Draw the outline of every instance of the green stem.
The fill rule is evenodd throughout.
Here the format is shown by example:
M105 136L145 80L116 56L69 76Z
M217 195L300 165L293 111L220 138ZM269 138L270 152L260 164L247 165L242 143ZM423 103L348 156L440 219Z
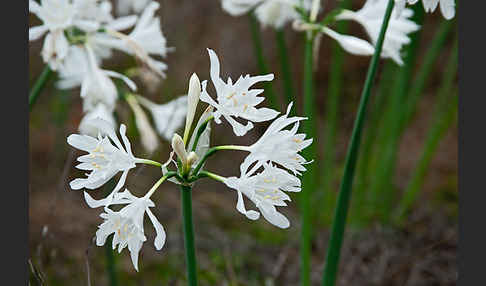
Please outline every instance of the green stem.
M163 166L162 165L162 164L156 161L148 159L139 159L138 157L137 162L138 163L153 165L159 167Z
M329 84L326 108L326 124L324 149L322 175L323 179L322 186L322 190L324 198L323 204L324 206L324 210L331 210L335 202L336 191L335 193L332 187L335 176L335 158L336 136L338 124L339 96L341 93L341 89L343 78L343 71L342 73L344 53L341 47L336 43L332 43L332 49ZM344 35L347 31L348 21L337 21L336 31ZM340 8L346 9L350 7L351 1L349 0L340 1Z
M293 88L291 70L289 62L285 39L285 35L283 29L277 29L276 31L277 47L281 65L283 84L284 82L284 89L287 101L287 105L294 100L294 92Z
M29 97L29 111L31 110L37 99L39 95L45 86L50 76L53 72L50 68L49 65L46 65L43 70L40 76L39 76L30 92Z
M253 12L249 12L250 25L251 33L253 41L255 54L257 61L258 66L261 74L268 74L269 72L268 67L267 67L263 53L263 49L261 41L261 34L259 25L257 20ZM265 82L264 84L265 94L268 101L269 106L274 109L279 109L277 99L274 92L271 82Z
M181 185L181 190L182 212L183 218L184 240L185 249L186 267L188 281L188 285L193 286L197 286L197 270L195 249L194 242L194 233L192 217L192 201L191 197L192 193L191 187L183 185Z
M442 84L439 90L439 97L435 113L435 122L430 128L421 156L413 173L412 177L405 190L396 212L395 222L401 223L415 201L418 193L423 183L429 165L438 146L440 141L449 127L454 121L457 110L457 96L450 98L452 85L457 74L458 44L456 40L451 57L442 80Z
M218 146L210 148L205 154L199 162L192 172L192 175L197 175L202 167L205 161L212 155L217 151L222 150L235 150L248 151L248 149L246 146L228 145L221 145L223 146Z
M310 259L311 237L311 217L310 199L316 184L315 167L315 163L308 166L306 171L303 176L302 191L300 197L300 209L302 213L301 242L300 248L301 260L301 285L306 286L310 285ZM304 122L303 126L305 134L310 138L316 138L315 127L316 119L314 115L315 103L315 99L313 77L313 54L314 32L308 32L305 34L304 61L304 113L309 119ZM308 159L315 158L315 143L303 150L303 156Z
M337 201L330 239L326 257L326 263L323 274L322 286L331 286L335 285L339 263L340 254L344 233L348 208L351 196L352 186L362 132L365 116L367 104L369 100L371 89L381 53L385 34L394 5L394 0L389 0L386 10L378 39L376 44L375 51L371 60L363 90L358 111L349 145L344 168L344 173Z

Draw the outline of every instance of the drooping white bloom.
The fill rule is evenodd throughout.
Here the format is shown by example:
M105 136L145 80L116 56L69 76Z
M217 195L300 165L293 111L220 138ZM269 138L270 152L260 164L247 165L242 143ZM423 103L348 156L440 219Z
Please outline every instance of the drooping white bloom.
M288 220L285 216L278 212L275 206L287 206L286 201L290 201L290 197L285 192L300 192L300 188L301 184L299 179L286 171L269 164L264 164L264 168L263 172L254 175L243 172L240 178L232 177L227 178L223 181L227 186L236 190L238 195L237 210L246 216L250 219L255 220L262 214L266 220L278 227L283 228L287 228L290 224ZM243 194L254 203L261 213L252 210L246 210L242 194Z
M293 103L290 103L287 109L287 113L274 120L257 142L246 148L250 153L245 159L240 168L242 174L252 173L252 171L247 171L252 164L257 163L251 168L255 170L266 163L271 162L278 164L291 171L295 174L300 174L300 171L306 171L304 164L309 163L298 153L312 143L313 139L305 139L306 134L296 134L299 126L299 121L308 119L304 117L288 117ZM293 123L295 125L289 130L283 129Z
M385 36L381 56L384 58L390 58L398 64L402 66L403 62L401 58L400 51L402 47L410 42L409 34L418 30L421 27L411 20L410 19L413 15L413 10L405 8L397 18L398 12L396 6L392 12L392 13ZM371 39L373 46L376 45L380 32L388 1L389 0L367 0L364 6L357 11L344 10L335 18L339 20L352 20L357 22L363 26Z
M115 119L113 115L113 109L108 107L104 104L100 102L90 111L85 114L79 125L78 129L81 135L88 135L94 137L96 137L98 133L98 128L90 123L94 118L100 118L108 122L114 129L117 125Z
M68 144L78 149L90 153L76 158L80 163L76 168L91 172L86 174L87 178L76 178L70 182L70 187L74 190L85 188L90 189L96 189L104 184L119 172L123 172L115 189L120 189L124 184L129 170L135 167L138 160L132 153L130 142L126 136L126 126L121 124L119 130L124 146L122 145L115 132L114 127L108 122L100 118L97 118L86 123L99 128L98 139L87 135L71 134L67 139Z
M97 246L103 246L108 236L113 234L112 246L114 250L118 246L119 254L124 248L128 246L131 258L134 267L138 272L138 259L139 253L143 244L147 239L144 233L143 223L146 212L156 231L156 235L154 243L156 249L159 250L165 245L166 235L164 228L149 208L155 206L152 200L145 196L140 198L132 195L126 188L125 191L120 193L116 193L108 205L128 204L118 211L114 211L107 207L104 208L105 212L100 215L105 221L99 226L96 232L96 242Z
M216 90L217 96L216 101L210 97L206 90L206 80L202 84L201 101L208 103L216 109L214 113L214 119L217 124L221 123L220 117L222 116L232 125L234 133L238 136L244 135L253 128L252 122L261 122L270 120L276 117L280 113L272 109L266 108L255 108L259 104L265 99L257 96L265 90L261 89L250 89L250 87L256 83L264 81L270 81L274 78L273 74L269 74L260 76L252 76L248 75L242 76L233 84L230 77L226 84L220 77L220 64L216 54L213 50L208 49L211 64L210 69L210 74L211 80ZM244 125L234 119L240 117L246 120L248 124Z
M255 13L257 18L262 25L263 26L270 26L277 29L282 28L287 23L299 18L300 16L294 7L300 7L301 3L303 5L302 9L309 10L311 5L311 0L303 0L305 1L297 0L222 0L222 6L225 11L234 16L239 16L246 13L255 8Z
M96 105L101 102L110 108L114 108L118 95L116 87L109 77L114 77L122 79L132 90L136 90L136 85L127 77L121 74L111 71L102 69L98 66L98 62L89 44L82 47L72 46L69 50L69 55L64 63L59 70L59 75L60 79L57 86L62 89L68 89L81 86L81 91L80 95L83 99L83 107L84 111L93 110Z
M132 11L136 13L138 13L142 11L147 5L150 1L151 0L118 0L117 5L117 13L120 15L125 15Z
M439 3L441 12L445 19L449 20L455 17L455 0L422 0L422 3L424 7L425 11L430 13L434 12ZM396 5L399 11L402 11L404 8L406 3L410 4L414 4L419 1L417 0L395 0Z
M159 144L158 138L149 121L147 116L141 107L136 99L134 95L128 95L126 99L132 110L134 114L135 118L135 123L140 135L142 146L150 153L152 153L158 148Z
M177 129L179 129L183 124L184 120L186 116L187 108L187 96L184 95L172 100L165 104L157 104L143 97L139 96L137 98L141 105L147 108L151 112L155 126L157 131L161 136L167 140L170 140Z

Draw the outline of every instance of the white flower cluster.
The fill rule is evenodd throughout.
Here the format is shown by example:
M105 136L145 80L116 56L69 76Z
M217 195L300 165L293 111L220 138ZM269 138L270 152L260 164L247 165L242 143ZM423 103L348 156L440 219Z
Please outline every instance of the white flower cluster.
M449 20L455 17L455 0L422 0L422 3L424 8L426 12L430 13L434 12L439 4L440 8L442 14L445 19ZM407 3L412 5L418 2L418 0L395 0L397 6L400 11L404 8Z
M336 20L349 20L354 21L362 25L371 40L371 43L365 40L353 36L340 34L327 27L322 27L321 31L338 42L344 50L352 54L369 56L373 55L383 21L388 2L388 0L367 0L363 7L357 11L344 10L335 17ZM403 61L400 53L403 46L410 43L409 33L410 34L416 31L421 27L410 19L413 15L413 10L409 9L404 9L400 12L397 7L394 7L385 37L381 55L382 58L389 58L399 65L403 65Z
M254 9L257 18L263 27L269 26L276 29L280 29L286 24L300 18L300 16L295 7L299 7L307 11L310 9L312 0L222 0L222 6L225 11L231 15L238 16L245 14Z
M138 258L139 252L146 238L144 232L143 223L146 212L157 233L154 244L157 250L161 249L165 242L166 235L163 227L150 210L155 204L150 198L161 183L167 179L175 183L191 187L195 181L206 176L222 182L237 192L237 210L253 221L261 215L269 222L281 228L289 228L289 220L277 210L277 206L286 206L290 198L285 192L300 192L302 183L298 177L305 169L304 164L308 163L299 153L312 143L312 139L305 139L306 135L298 133L299 123L305 117L288 117L293 103L288 106L286 114L276 118L280 112L270 109L256 106L265 99L259 96L264 90L250 88L253 84L273 79L273 74L257 76L243 75L233 84L230 78L226 83L220 78L220 67L218 58L215 52L208 49L210 60L210 78L216 90L216 99L211 98L206 89L207 81L200 83L195 73L190 79L187 100L183 102L174 102L173 105L185 105L186 126L183 139L175 132L175 128L167 126L173 123L165 118L155 118L162 122L164 131L170 130L173 150L167 162L163 164L150 160L138 158L133 155L130 142L126 136L126 127L122 124L119 129L121 142L112 125L104 119L98 118L87 120L86 124L98 131L97 138L88 135L72 134L66 140L72 146L89 154L79 156L77 168L87 171L86 177L74 179L69 185L75 190L85 188L91 190L98 188L115 176L118 172L122 172L121 177L113 191L106 198L95 200L85 191L85 200L91 208L104 207L104 212L100 215L104 220L96 233L96 245L103 245L109 235L113 234L113 249L117 246L119 251L128 246L134 267L138 270ZM262 136L251 146L241 146L231 145L210 147L211 119L219 124L221 116L226 119L237 136L242 136L253 127L253 123L267 121L274 119ZM151 164L161 167L163 176L143 197L135 197L126 189L121 193L129 171L138 164ZM239 177L223 177L202 169L206 160L210 155L219 150L237 150L249 153L241 165ZM191 134L191 128L199 100L209 104L203 112ZM246 210L243 195L253 202L258 210ZM161 108L141 99L140 103L152 109ZM166 107L164 113L174 113L177 107ZM126 205L117 211L111 209L111 205ZM247 121L246 125L237 122L238 117ZM178 162L172 159L174 152L177 156ZM168 169L175 166L175 171Z
M97 132L86 123L91 119L99 117L116 127L113 114L119 94L116 86L111 78L119 78L133 91L137 90L135 83L126 76L110 70L106 70L101 67L102 61L111 57L114 49L135 57L141 66L140 73L150 73L159 78L165 77L166 64L154 57L165 57L169 49L160 27L160 19L155 16L160 4L154 1L130 1L133 6L128 8L128 1L121 1L118 5L119 10L126 12L133 10L142 14L114 18L112 14L112 3L106 0L41 0L39 5L36 1L29 0L29 11L37 16L42 21L42 25L29 28L29 40L33 41L45 36L41 54L44 61L50 68L58 73L57 87L61 89L70 89L80 87L80 95L83 100L83 111L85 115L80 124L79 129L81 133L96 136ZM140 130L143 146L150 152L154 151L158 145L156 136L137 100L132 98L129 104L135 113L137 126ZM174 116L175 123L184 120L179 114L185 114L185 105L180 103L186 101L184 96L173 102L159 106L143 98L144 104L153 114L160 126L162 116ZM161 136L181 126L173 123L168 130L157 128ZM131 28L128 34L120 32Z

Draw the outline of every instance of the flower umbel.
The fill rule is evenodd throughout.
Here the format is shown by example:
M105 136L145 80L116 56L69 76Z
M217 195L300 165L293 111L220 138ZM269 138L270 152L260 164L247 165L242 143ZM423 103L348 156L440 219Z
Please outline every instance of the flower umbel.
M211 80L216 90L217 96L216 101L210 97L206 90L206 81L202 81L202 86L201 101L208 103L216 109L214 112L214 119L216 123L221 124L220 116L222 116L232 125L234 133L238 136L244 135L253 128L253 122L261 122L270 120L276 117L280 113L275 110L263 107L261 108L256 108L265 98L257 96L263 92L263 89L250 89L251 86L259 82L266 81L270 81L274 78L273 74L258 76L240 76L234 85L230 77L226 84L220 77L220 64L216 54L213 50L208 49L211 64L210 71ZM248 121L245 126L234 119L240 117Z

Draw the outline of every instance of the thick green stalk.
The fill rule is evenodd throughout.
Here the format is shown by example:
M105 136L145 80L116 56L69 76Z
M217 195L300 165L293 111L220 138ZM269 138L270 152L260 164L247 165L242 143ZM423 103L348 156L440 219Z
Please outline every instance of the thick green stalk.
M284 90L286 97L286 103L287 105L294 100L294 92L293 88L291 70L289 62L285 39L285 35L283 29L277 29L276 32L277 45L279 57L281 65L282 77L284 86Z
M323 145L324 149L322 175L323 177L322 188L324 199L324 210L331 210L335 204L336 194L333 190L333 184L336 172L335 171L336 168L335 163L336 137L338 122L339 101L343 79L343 70L344 53L341 47L336 43L332 43L332 49L329 84L326 108L326 127L324 138L325 141ZM336 31L342 34L346 34L348 23L348 21L337 21ZM350 7L351 1L349 0L340 1L340 8L347 9Z
M29 97L29 111L31 110L37 99L39 95L45 86L50 76L53 72L48 65L46 65L43 70L40 76L39 76L30 92Z
M181 185L181 194L182 210L183 218L184 240L185 249L186 267L188 281L188 285L193 286L197 286L197 270L195 250L194 241L194 233L192 217L192 201L191 197L192 193L191 187L183 185Z
M442 21L438 31L435 36L426 54L417 76L411 88L401 121L401 131L403 131L411 119L416 109L417 104L428 80L436 60L443 48L444 44L451 29L455 20L451 20L449 21Z
M457 95L450 96L453 83L457 73L458 45L456 40L455 45L452 51L451 57L442 80L442 84L439 90L439 96L434 118L435 122L430 128L421 156L410 180L405 190L397 209L395 218L397 223L401 223L415 201L418 193L423 183L429 165L438 146L440 141L446 132L448 128L454 121L457 110Z
M388 222L394 191L393 193L392 182L401 132L400 124L403 111L403 105L407 102L408 87L412 74L418 48L419 39L421 30L410 35L411 43L405 49L404 65L399 70L391 95L389 106L385 109L383 130L385 135L378 140L379 144L377 157L379 162L378 166L375 170L373 183L370 190L371 198L371 210L381 218L384 222ZM414 5L414 15L413 20L418 24L422 24L424 11L419 5Z
M310 259L311 237L311 212L310 199L316 184L315 167L315 162L307 166L307 170L303 175L303 179L302 190L299 201L302 215L301 238L300 252L301 256L301 285L306 286L310 285ZM308 32L305 36L304 59L304 115L309 118L303 123L304 133L310 138L315 138L315 118L314 114L315 106L315 99L313 77L313 48L314 36L312 32ZM308 161L316 158L315 146L316 142L312 144L303 151L303 155Z
M255 55L256 57L258 66L261 74L268 74L269 70L265 61L265 58L263 54L263 49L261 41L261 34L259 25L257 20L253 12L249 12L250 25L251 33L254 46ZM269 107L279 110L278 105L279 107L279 102L278 102L271 82L265 82L264 84L265 96L268 100Z
M377 42L375 47L375 51L371 60L358 109L358 111L351 137L346 158L343 177L337 201L330 239L326 257L326 263L323 274L322 286L331 286L335 285L339 263L340 253L343 239L346 220L351 194L354 175L362 133L367 105L370 96L374 78L383 46L384 37L387 29L390 18L394 5L394 0L389 0L384 17L383 22Z

